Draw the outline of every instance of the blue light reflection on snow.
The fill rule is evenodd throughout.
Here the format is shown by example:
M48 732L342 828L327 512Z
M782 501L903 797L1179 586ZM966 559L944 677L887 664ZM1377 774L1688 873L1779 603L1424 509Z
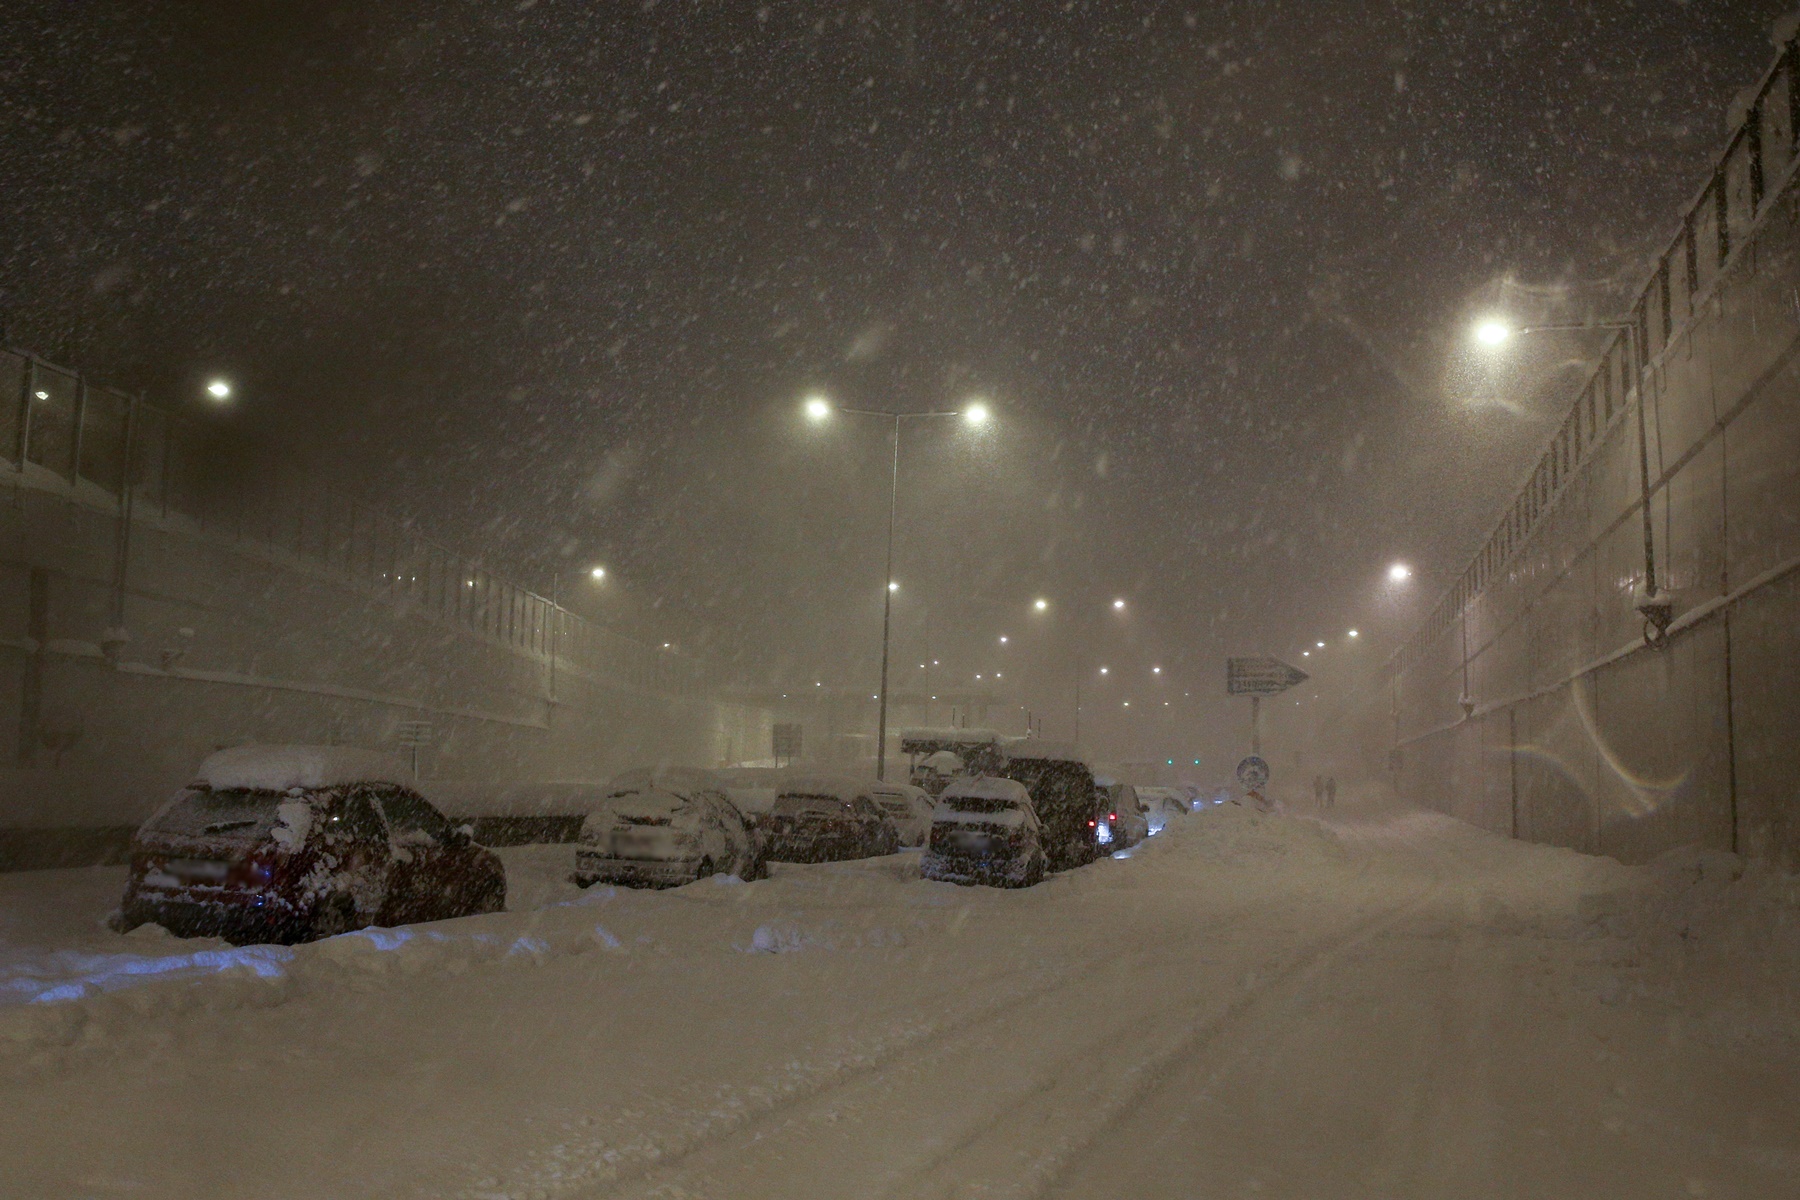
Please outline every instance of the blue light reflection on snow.
M259 945L221 949L207 949L185 954L156 956L83 954L64 951L51 956L44 966L47 970L10 979L0 985L0 1002L53 1003L79 999L94 992L109 992L157 977L216 974L242 967L264 980L281 977L294 952L290 947ZM54 979L43 978L42 974L54 974Z

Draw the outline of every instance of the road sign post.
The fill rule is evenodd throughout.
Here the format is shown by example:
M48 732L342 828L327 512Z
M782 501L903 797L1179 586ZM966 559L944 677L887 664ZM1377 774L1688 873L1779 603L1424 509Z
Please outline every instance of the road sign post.
M1227 692L1229 696L1247 695L1251 696L1251 756L1261 762L1260 725L1260 702L1263 697L1277 695L1310 678L1305 672L1268 656L1227 658Z

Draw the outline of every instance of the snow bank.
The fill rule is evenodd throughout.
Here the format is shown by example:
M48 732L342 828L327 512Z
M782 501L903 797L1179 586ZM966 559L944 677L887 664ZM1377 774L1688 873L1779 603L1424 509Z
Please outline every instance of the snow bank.
M1635 944L1643 970L1635 983L1639 992L1658 994L1704 1014L1703 1028L1714 1039L1800 1052L1800 876L1789 875L1766 863L1748 862L1729 852L1690 847L1668 852L1637 872L1636 885L1623 892L1589 899L1589 924L1623 935ZM1618 985L1628 995L1633 988L1629 980Z
M202 762L196 779L215 790L249 790L284 791L294 788L314 789L363 782L411 783L411 772L407 765L392 756L358 748L337 746L246 745L215 752Z

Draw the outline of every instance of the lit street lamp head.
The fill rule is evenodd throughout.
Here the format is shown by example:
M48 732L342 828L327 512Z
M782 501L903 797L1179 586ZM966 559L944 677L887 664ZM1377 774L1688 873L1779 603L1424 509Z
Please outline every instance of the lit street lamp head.
M1407 581L1412 573L1409 567L1402 563L1395 563L1388 569L1388 578L1390 582L1398 584Z
M978 426L986 423L990 415L988 407L985 403L978 401L972 403L963 410L962 415L969 424Z
M594 566L589 573L591 578L596 581L604 580L606 574L606 569L602 566Z
M831 413L831 406L825 398L816 395L807 398L804 404L804 411L807 418L815 422L825 420Z
M1124 599L1115 599L1112 603L1112 608L1116 611L1122 611L1126 607L1126 603Z
M899 584L895 581L890 581L888 585L888 591L893 594L899 590Z
M1496 319L1488 319L1480 322L1475 326L1474 335L1477 341L1488 347L1497 347L1509 340L1512 330L1504 323Z
M223 400L229 398L232 390L229 384L222 380L214 380L207 385L206 390L208 394L216 400Z
M1040 598L1034 601L1033 607L1036 611L1041 612L1046 611L1048 607L1048 600Z

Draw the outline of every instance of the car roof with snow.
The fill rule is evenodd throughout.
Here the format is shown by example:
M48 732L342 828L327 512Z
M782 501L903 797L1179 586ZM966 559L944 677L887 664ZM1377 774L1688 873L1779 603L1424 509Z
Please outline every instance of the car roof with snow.
M197 772L195 782L216 791L233 790L289 791L295 789L315 790L359 783L388 783L412 786L412 771L398 758L367 749L340 746L276 745L250 744L217 751L205 758Z
M945 727L941 728L912 728L901 731L901 748L909 753L927 750L939 750L962 746L989 746L996 745L1003 741L1003 736L995 730L988 728L967 728Z
M1024 785L1014 780L989 776L954 779L938 798L940 804L953 807L956 800L966 798L1015 801L1027 805L1031 804L1030 794Z
M712 770L682 766L636 767L616 775L608 782L606 790L608 795L651 789L666 791L686 798L695 792L708 791L722 794L726 786Z
M1035 738L1015 738L1003 743L1002 752L1008 761L1037 761L1060 762L1087 765L1087 758L1078 747L1071 743L1056 742Z
M834 798L847 803L871 791L871 783L847 776L833 775L792 776L777 789L778 796L827 797Z

